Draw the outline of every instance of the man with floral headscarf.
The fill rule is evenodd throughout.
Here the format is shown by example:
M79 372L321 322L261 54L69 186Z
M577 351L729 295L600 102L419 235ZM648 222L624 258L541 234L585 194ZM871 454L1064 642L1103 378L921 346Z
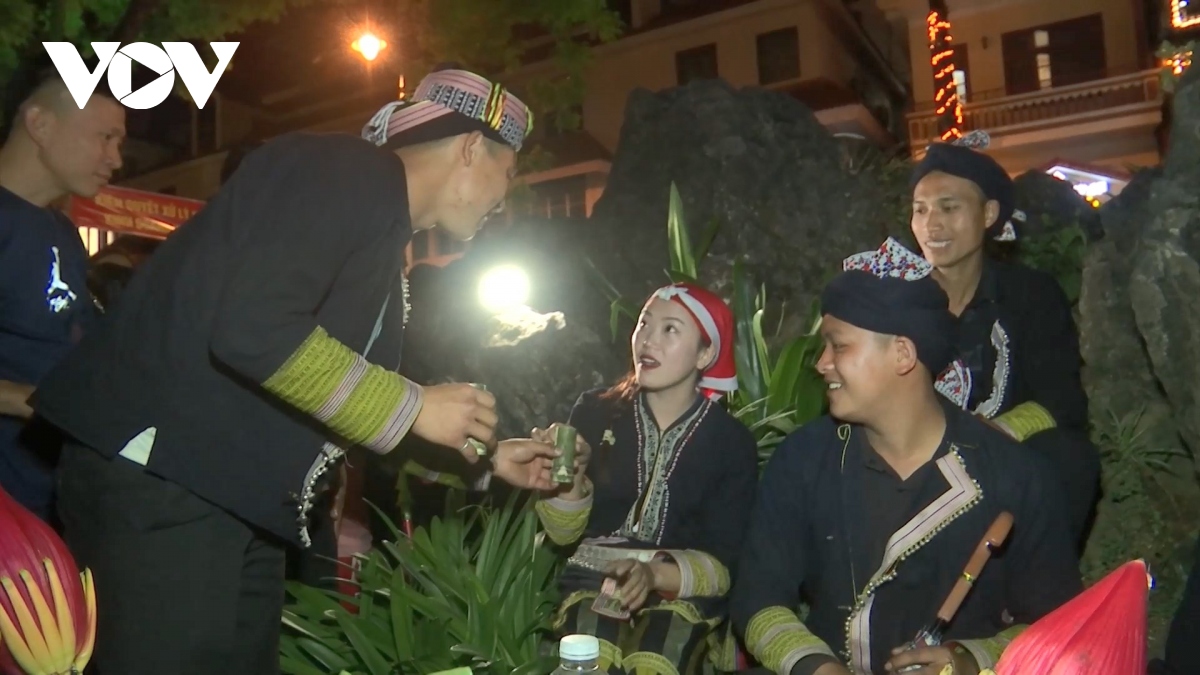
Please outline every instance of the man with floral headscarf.
M362 136L293 134L270 141L250 154L202 211L165 242L130 285L112 316L41 383L34 408L76 440L65 447L59 473L60 509L71 551L96 574L100 615L95 664L106 675L237 673L247 675L278 672L279 619L284 595L284 544L310 545L309 516L348 446L388 454L409 433L478 462L474 441L492 448L494 475L523 488L549 487L550 447L529 441L494 442L496 419L493 396L465 384L422 387L396 373L408 309L404 251L414 230L439 227L458 239L471 239L485 217L501 205L531 123L530 110L502 87L465 70L443 69L425 78L410 100L387 105L367 124Z
M754 657L777 675L880 675L899 672L938 675L949 665L957 675L971 675L994 664L1012 636L1080 591L1081 580L1060 504L1044 475L1044 460L935 393L933 375L947 369L954 355L955 320L929 263L889 239L881 249L850 257L822 294L824 352L816 366L828 384L830 415L807 424L784 439L764 471L734 587L732 617ZM1003 551L988 563L946 631L945 644L902 651L936 615L979 541L1001 512L1013 514L1014 530ZM803 599L811 610L803 623L795 612Z
M950 311L961 318L956 356L963 361L962 406L1048 458L1058 484L1067 496L1066 507L1073 538L1081 546L1098 493L1100 467L1098 450L1089 442L1087 398L1081 383L1081 361L1077 334L1070 305L1059 283L1052 276L1023 265L1001 261L987 255L987 240L1013 241L1018 236L1012 221L1024 219L1015 206L1015 189L1009 175L994 159L977 149L987 146L988 138L984 132L974 132L955 144L932 144L912 172L913 208L910 227L925 257L934 267L932 276L948 294Z

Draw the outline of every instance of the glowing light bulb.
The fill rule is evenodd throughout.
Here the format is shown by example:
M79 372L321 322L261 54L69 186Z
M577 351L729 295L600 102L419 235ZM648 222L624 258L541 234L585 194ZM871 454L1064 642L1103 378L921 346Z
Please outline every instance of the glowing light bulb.
M380 53L388 45L385 41L368 32L361 36L352 43L351 47L362 55L365 60L372 61L376 59Z

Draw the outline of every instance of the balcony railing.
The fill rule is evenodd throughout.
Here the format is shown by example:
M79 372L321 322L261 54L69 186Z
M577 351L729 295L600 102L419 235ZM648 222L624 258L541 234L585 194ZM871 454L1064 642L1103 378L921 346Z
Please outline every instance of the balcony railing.
M1071 122L1092 117L1102 117L1107 112L1134 107L1148 107L1161 101L1159 71L1154 69L1078 84L1023 94L983 100L963 105L964 131L980 129L990 133ZM918 110L908 116L910 143L920 146L939 137L938 122L933 110Z

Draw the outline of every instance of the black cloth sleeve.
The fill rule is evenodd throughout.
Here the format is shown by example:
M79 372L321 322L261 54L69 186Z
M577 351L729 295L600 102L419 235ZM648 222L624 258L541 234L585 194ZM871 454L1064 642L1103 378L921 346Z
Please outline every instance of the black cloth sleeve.
M408 224L406 180L398 157L353 137L305 135L280 139L249 155L238 173L206 209L221 209L220 217L233 220L230 237L245 232L227 278L210 338L210 349L216 358L254 382L265 383L319 330L314 313L353 253L379 244L397 224L396 214L402 214L406 232L394 252L399 257L412 230Z
M1021 377L1027 384L1032 400L1046 408L1054 418L1057 426L1075 429L1085 429L1088 423L1088 404L1081 378L1082 361L1078 335L1070 304L1058 281L1046 274L1026 270L1028 277L1024 297L1024 335L1020 358Z
M1015 477L1013 489L1019 490L1011 544L1005 554L1009 567L1006 591L1007 608L1018 624L1031 624L1066 602L1083 590L1079 563L1062 498L1050 478L1054 473L1050 464L1026 448L1014 446L1010 451L1022 453L1029 457L1030 469L1024 475Z

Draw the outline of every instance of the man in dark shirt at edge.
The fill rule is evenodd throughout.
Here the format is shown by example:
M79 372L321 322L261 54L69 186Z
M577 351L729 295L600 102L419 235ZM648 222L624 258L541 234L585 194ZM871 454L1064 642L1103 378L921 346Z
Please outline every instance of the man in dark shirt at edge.
M58 438L36 424L27 424L33 413L27 401L42 377L75 345L94 318L95 308L87 286L87 254L78 232L64 214L50 205L69 195L93 197L122 165L120 149L125 135L125 108L99 88L82 110L77 106L58 75L44 76L14 112L6 116L10 128L0 154L0 487L44 520L53 521L53 458Z
M963 388L935 388L932 373L953 372L955 320L927 262L889 239L881 250L853 256L821 295L825 349L817 366L829 386L830 415L811 422L784 439L765 469L734 588L731 615L751 651L767 670L783 675L882 675L915 666L909 675L938 675L952 663L954 675L971 675L994 666L1007 643L1024 628L1078 593L1082 584L1061 501L1041 457L961 409ZM1014 527L1002 551L988 563L946 631L944 645L901 651L932 620L986 531L1003 510L1013 514ZM795 612L803 597L811 610L803 623Z
M363 136L291 134L269 141L250 155L204 209L168 238L132 280L114 310L43 382L34 399L34 409L75 438L62 449L59 508L70 548L95 575L99 616L94 662L101 675L277 674L286 544L310 545L310 513L351 445L390 453L409 432L489 470L476 477L479 488L493 475L523 489L547 489L553 448L524 438L496 443L494 397L465 383L423 387L397 374L407 309L404 251L415 229L442 228L456 238L471 239L486 216L501 206L515 172L515 159L533 119L527 107L503 88L467 71L446 68L427 77L407 101L388 104L364 127ZM472 440L491 448L490 459L481 462Z

